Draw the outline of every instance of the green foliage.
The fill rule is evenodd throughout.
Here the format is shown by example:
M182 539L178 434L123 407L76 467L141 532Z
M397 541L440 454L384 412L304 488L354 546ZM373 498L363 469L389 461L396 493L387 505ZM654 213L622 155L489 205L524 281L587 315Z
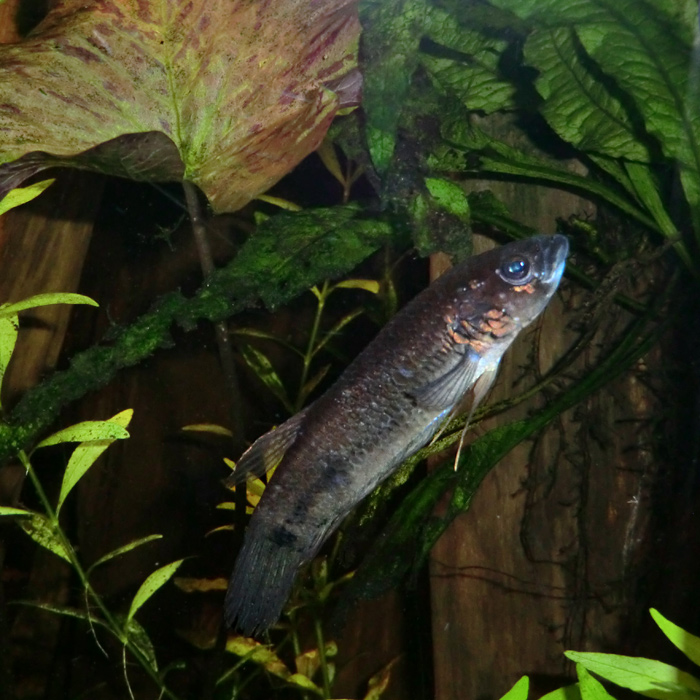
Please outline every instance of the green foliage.
M55 179L50 179L35 183L26 187L21 187L10 190L0 201L0 216L11 209L26 203L37 197L55 181Z

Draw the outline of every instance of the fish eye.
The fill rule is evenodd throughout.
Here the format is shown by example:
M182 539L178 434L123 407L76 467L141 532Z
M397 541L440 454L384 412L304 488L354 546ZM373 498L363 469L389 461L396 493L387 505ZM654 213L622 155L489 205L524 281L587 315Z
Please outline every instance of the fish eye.
M527 259L520 257L516 257L508 260L500 267L499 274L506 282L514 284L524 284L531 278L531 265Z

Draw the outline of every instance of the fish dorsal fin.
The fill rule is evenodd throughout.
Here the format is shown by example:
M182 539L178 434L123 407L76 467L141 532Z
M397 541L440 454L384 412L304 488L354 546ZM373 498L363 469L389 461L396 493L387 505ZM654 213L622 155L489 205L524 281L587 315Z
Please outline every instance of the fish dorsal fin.
M450 409L460 402L463 397L479 377L479 356L471 350L467 350L459 361L457 365L440 377L426 384L411 392L419 406L427 410L441 410Z
M269 431L257 439L243 454L237 462L235 470L225 481L226 487L232 487L244 481L250 475L259 477L279 463L298 436L301 426L309 408L309 406L276 428Z

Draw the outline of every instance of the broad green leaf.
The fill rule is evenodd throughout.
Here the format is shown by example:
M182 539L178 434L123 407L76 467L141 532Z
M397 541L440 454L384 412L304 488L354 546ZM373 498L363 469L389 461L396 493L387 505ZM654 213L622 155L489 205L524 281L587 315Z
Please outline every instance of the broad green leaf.
M553 129L564 139L583 152L603 154L610 157L648 162L651 158L647 143L648 137L633 121L633 117L612 90L609 81L601 79L600 70L595 70L572 30L567 27L561 27L550 29L546 27L533 33L527 42L525 50L526 62L538 70L536 86L544 101L539 110Z
M50 10L45 20L22 42L0 47L0 104L12 105L3 111L3 139L0 150L0 188L10 189L34 173L51 166L70 166L147 181L190 181L202 189L216 211L234 211L271 186L318 146L338 108L357 103L357 80L353 80L360 27L352 1L327 0L312 12L306 1L280 0L270 3L251 3L244 0L137 3L133 1L105 4L97 0L69 0Z
M310 288L320 280L335 278L347 272L381 246L392 234L391 225L355 204L350 204L337 207L312 209L294 213L281 213L269 218L243 246L236 259L237 266L246 272L241 281L248 285L253 283L266 307L271 308ZM310 256L310 263L300 264L300 259Z
M668 620L655 609L651 609L650 614L662 631L674 645L684 653L695 665L700 665L700 638L690 633Z
M14 314L7 316L0 316L0 389L2 386L3 379L15 347L18 334L19 325L18 316Z
M88 575L97 567L138 547L155 540L162 539L163 536L159 534L154 534L133 541L116 549L101 557L92 564L87 571Z
M541 697L540 700L581 700L581 695L578 683L557 689Z
M435 84L456 96L469 110L482 111L488 114L498 110L514 108L515 83L504 78L500 63L507 44L505 40L495 37L493 32L487 33L475 30L473 26L462 26L453 12L432 6L426 16L426 34L437 46L424 48L420 60ZM449 56L443 55L442 47L449 49Z
M30 518L22 518L17 521L19 525L36 543L52 552L69 563L71 562L71 558L62 541L48 517L38 513L34 513Z
M662 662L644 658L622 656L611 654L568 651L564 654L571 660L582 665L588 670L616 684L657 700L688 700L700 698L700 681L689 674Z
M71 455L63 478L56 509L58 514L67 496L82 477L108 447L113 443L114 439L93 439L88 442L78 445ZM103 423L112 424L125 431L133 416L133 409L126 409Z
M576 669L579 680L579 687L582 700L614 700L610 694L605 689L599 681L591 676L587 671L584 666L580 664L576 664Z
M108 421L85 421L63 429L43 440L38 444L36 449L43 447L70 442L90 442L121 439L129 438L129 434L124 427L116 423Z
M56 179L49 179L32 184L26 187L18 187L9 191L0 201L0 216L11 209L26 203L32 200L38 196L53 183Z
M468 221L470 212L469 203L466 192L457 183L439 178L425 178L425 184L430 194L439 206L443 209L458 217Z
M515 684L500 700L527 700L529 689L529 678L526 676L522 676Z
M32 296L14 303L0 305L0 318L13 315L20 311L45 306L57 304L84 304L98 307L98 303L89 297L75 293L64 293L45 293Z
M4 506L0 506L0 516L30 516L39 515L31 511L24 509Z
M248 366L258 378L282 404L290 413L294 413L293 407L286 390L281 380L266 355L250 345L245 344L240 347L241 355Z
M366 136L370 154L374 165L380 176L385 176L393 156L398 126L413 73L418 65L420 40L423 34L428 6L426 0L371 0L362 4L361 19L363 27L362 44L365 64L363 94L363 108L366 118Z
M148 576L146 580L142 583L133 599L128 612L126 620L130 622L136 613L147 601L151 596L171 578L185 559L180 559L164 566L158 569Z

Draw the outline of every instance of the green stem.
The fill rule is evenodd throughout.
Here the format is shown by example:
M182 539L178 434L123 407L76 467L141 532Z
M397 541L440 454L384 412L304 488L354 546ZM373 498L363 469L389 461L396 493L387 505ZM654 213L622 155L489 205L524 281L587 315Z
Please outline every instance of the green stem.
M314 628L319 656L319 659L322 675L324 698L331 699L331 683L325 646L324 638L320 616L314 614Z
M46 514L51 522L52 529L58 538L63 549L68 555L71 565L78 575L85 589L99 609L109 630L128 650L157 685L163 695L173 700L179 700L178 696L168 689L148 660L134 644L129 640L127 632L119 623L106 606L101 598L93 588L85 572L70 541L60 526L58 518L26 453L22 449L19 453L19 457L28 474Z
M307 381L311 363L316 353L316 340L319 332L320 324L326 301L330 293L328 280L325 280L321 291L315 290L318 301L316 312L306 351L303 360L303 365L298 394L295 403L295 412L300 411L304 400L304 388Z

